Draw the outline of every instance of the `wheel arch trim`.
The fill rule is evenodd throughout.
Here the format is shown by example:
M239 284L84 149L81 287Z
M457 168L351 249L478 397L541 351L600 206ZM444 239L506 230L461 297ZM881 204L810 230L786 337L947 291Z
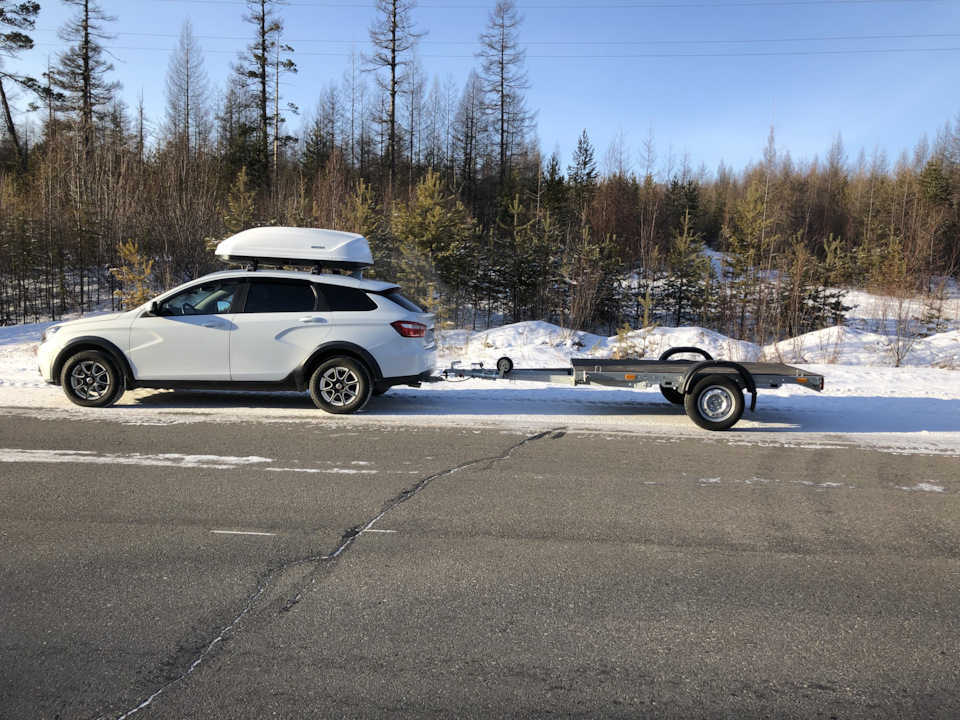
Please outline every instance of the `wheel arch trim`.
M295 371L296 383L302 389L306 389L309 385L310 376L315 368L326 359L340 355L353 356L365 364L371 375L371 379L374 383L383 379L382 371L379 364L370 352L362 347L353 343L342 341L336 341L319 345Z
M113 359L123 376L125 389L129 390L135 389L136 385L132 370L128 360L124 354L114 343L97 336L79 336L68 341L58 353L52 367L52 372L54 383L60 385L60 376L64 366L70 357L85 350L93 350L105 352Z

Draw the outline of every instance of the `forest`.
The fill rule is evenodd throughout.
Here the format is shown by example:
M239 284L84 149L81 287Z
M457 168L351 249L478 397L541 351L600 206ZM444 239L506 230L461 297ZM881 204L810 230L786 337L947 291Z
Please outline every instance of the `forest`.
M528 106L522 22L513 0L492 0L487 26L479 37L477 65L460 87L425 76L413 51L422 32L415 26L415 0L374 0L367 52L351 55L340 81L320 89L315 109L300 117L297 129L282 97L283 77L296 72L295 55L285 43L281 1L247 0L243 17L251 40L237 51L226 87L215 93L205 70L202 49L187 21L168 65L163 118L150 118L124 101L110 61L111 17L93 0L64 0L75 12L59 33L69 45L40 79L18 73L18 61L32 49L37 2L0 0L0 325L37 322L98 309L130 308L154 294L222 266L211 250L218 240L252 226L282 225L329 228L361 233L369 239L376 260L371 275L397 281L444 326L474 328L533 319L609 334L626 327L696 325L762 344L843 322L845 290L858 288L895 298L927 297L932 308L960 273L960 117L895 159L879 149L850 157L839 134L821 157L795 162L770 129L761 161L741 169L694 167L690 158L661 151L651 130L635 160L619 142L599 152L585 127L569 163L540 151L535 111Z

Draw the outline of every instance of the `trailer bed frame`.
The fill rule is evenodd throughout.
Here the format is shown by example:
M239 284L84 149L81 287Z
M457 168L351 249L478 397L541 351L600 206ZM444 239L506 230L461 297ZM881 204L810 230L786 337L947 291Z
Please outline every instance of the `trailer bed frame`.
M797 384L820 392L824 387L824 376L785 364L773 362L736 362L713 359L705 350L689 347L678 347L667 351L657 359L608 359L572 358L568 368L516 368L509 357L500 358L494 368L485 368L482 363L474 363L468 368L456 363L443 372L443 378L449 380L472 378L495 380L502 379L567 384L574 386L591 384L614 387L645 388L657 385L670 402L684 405L687 413L696 424L707 430L724 430L735 424L740 418L744 409L744 392L751 395L750 410L755 411L758 388L778 388L784 385ZM680 354L699 355L701 359L677 358Z

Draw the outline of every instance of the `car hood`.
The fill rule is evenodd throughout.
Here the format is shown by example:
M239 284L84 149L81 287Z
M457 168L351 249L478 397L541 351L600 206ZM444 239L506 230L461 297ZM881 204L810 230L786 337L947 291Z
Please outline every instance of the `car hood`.
M62 327L74 330L83 327L100 325L106 323L115 322L125 316L133 317L137 310L131 310L129 311L117 312L94 315L64 322L58 324Z

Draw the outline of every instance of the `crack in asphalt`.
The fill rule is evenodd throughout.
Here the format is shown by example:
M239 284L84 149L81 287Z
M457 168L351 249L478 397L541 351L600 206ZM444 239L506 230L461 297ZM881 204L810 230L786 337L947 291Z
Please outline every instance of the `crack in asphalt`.
M560 439L566 434L566 428L555 428L532 435L509 447L502 454L467 461L424 478L385 503L379 513L362 525L356 525L344 532L336 548L330 553L291 561L267 573L265 579L258 583L256 591L250 596L239 614L210 641L181 675L162 686L135 707L118 716L116 720L124 720L150 705L164 692L189 677L216 647L244 618L267 589L273 579L288 569L300 565L314 563L330 563L342 555L363 532L372 530L374 526L395 508L414 497L434 481L468 468L486 464L491 465L509 459L514 452L528 444L545 438ZM316 572L309 582L301 588L297 594L284 605L280 612L288 612L299 602L305 592L317 582Z

